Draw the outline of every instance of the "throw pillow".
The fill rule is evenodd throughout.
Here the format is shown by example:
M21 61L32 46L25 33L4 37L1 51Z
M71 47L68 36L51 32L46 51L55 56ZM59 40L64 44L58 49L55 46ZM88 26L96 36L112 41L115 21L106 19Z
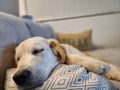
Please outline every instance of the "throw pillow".
M36 23L34 22L29 21L25 21L26 26L27 26L32 37L36 36L40 36L48 39L51 38L56 39L56 37L54 31L51 26L50 26L47 24Z
M61 33L57 33L57 38L60 43L66 43L71 45L79 49L80 50L91 50L92 48L92 39L91 41L92 34L92 30L87 30L82 32L76 33L71 33L67 34Z

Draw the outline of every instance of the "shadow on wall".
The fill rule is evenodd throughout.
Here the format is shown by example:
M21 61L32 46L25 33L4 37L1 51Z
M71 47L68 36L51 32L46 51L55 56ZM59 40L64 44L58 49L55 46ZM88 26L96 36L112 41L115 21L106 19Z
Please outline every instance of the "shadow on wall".
M18 8L18 0L0 0L0 11L12 14L18 16L19 15Z

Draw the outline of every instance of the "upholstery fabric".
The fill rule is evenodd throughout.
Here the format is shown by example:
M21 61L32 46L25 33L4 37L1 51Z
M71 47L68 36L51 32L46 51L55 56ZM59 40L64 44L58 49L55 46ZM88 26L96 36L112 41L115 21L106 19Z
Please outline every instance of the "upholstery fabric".
M6 45L10 44L15 43L13 44L18 44L24 40L31 37L26 26L22 20L14 16L4 13L0 12L0 55L2 50ZM0 61L1 63L1 59Z
M87 51L86 53L92 56L99 58L104 59L110 62L119 67L120 67L120 48L106 48L102 49L99 49L91 51ZM120 82L112 80L111 81L114 85L115 86L118 88L119 88L118 90L120 90L120 83Z
M119 67L120 67L120 48L104 48L102 49L98 49L90 51L87 51L86 53L92 56L105 59L105 60L109 61L115 65Z
M56 39L55 33L54 32L51 26L50 26L46 24L35 23L35 22L25 20L27 21L25 23L28 28L30 33L32 37L36 36L40 36L48 39L49 38Z
M29 33L28 29L25 24L23 20L12 15L11 15L4 13L0 12L0 26L1 24L0 29L1 27L0 31L4 32L5 33L7 34L0 35L1 36L5 38L6 36L13 37L15 38L15 36L17 41L15 42L18 44L24 40L31 37L30 33ZM8 39L10 38L6 39L10 42L11 40ZM11 34L13 31L15 33ZM9 34L10 32L10 35Z

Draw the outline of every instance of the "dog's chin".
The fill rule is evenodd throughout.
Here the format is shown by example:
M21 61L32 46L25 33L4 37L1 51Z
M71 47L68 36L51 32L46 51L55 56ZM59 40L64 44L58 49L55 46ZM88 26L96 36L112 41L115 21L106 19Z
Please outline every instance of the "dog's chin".
M38 87L40 87L44 84L42 83L37 83L35 84L36 83L29 85L18 86L20 85L17 86L18 90L30 90L34 89Z

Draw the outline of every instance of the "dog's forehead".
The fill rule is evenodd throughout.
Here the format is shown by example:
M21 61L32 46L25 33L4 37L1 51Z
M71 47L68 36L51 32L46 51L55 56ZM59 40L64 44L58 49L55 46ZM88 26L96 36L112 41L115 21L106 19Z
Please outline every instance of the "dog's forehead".
M18 47L19 48L24 48L35 47L33 46L37 45L41 47L45 47L49 45L48 44L47 39L40 37L34 37L29 39L28 39L22 42Z

